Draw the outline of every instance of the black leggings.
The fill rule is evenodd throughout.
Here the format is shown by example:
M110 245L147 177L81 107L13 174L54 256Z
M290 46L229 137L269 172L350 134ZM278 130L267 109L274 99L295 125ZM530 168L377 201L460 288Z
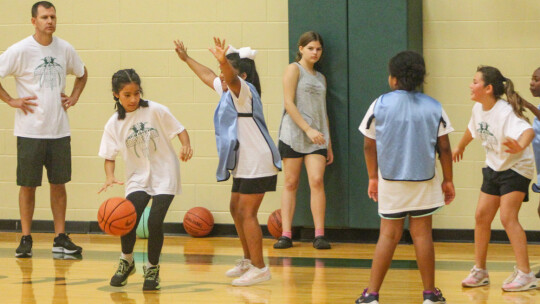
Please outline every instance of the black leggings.
M136 240L136 230L142 215L151 198L153 199L148 221L148 262L153 265L158 265L164 238L163 229L163 222L169 207L175 195L156 195L152 197L143 191L137 191L129 194L127 197L133 204L136 210L137 216L137 223L130 233L121 237L122 252L125 254L132 254Z

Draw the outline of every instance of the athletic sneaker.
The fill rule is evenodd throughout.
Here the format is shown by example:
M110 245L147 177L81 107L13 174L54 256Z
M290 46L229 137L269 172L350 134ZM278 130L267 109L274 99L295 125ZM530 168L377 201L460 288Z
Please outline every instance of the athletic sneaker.
M31 235L23 235L20 241L20 243L16 251L15 257L22 258L28 258L32 256L32 249L33 241Z
M367 287L362 293L360 297L355 301L355 304L367 303L374 304L379 304L378 299L379 301L379 293L377 292L367 293Z
M285 249L293 247L292 239L286 236L280 236L278 240L273 246L276 249Z
M53 253L53 259L56 260L63 260L78 261L83 259L82 255L80 254L71 254L57 253Z
M251 265L251 261L248 259L238 259L235 266L227 271L226 274L227 277L239 277L249 270L249 266Z
M136 272L135 266L135 262L134 261L130 264L127 260L120 258L119 264L118 268L116 272L113 276L110 281L110 285L112 286L119 287L123 286L127 284L128 277Z
M82 252L82 247L78 246L73 243L68 235L64 233L61 233L56 237L54 239L52 251L54 253L77 254L83 253Z
M537 279L532 271L527 274L516 268L516 270L512 276L514 277L512 281L507 283L503 284L502 289L505 291L513 292L514 291L523 291L533 289L537 289L538 285Z
M536 278L540 278L540 271L538 271L535 275Z
M241 277L236 279L232 281L232 286L248 286L263 282L271 279L271 274L269 268L267 267L260 269L250 264L248 271L244 273Z
M143 290L158 290L161 288L159 274L160 266L158 265L150 267L143 266L144 274L144 278L145 278L143 286Z
M518 273L518 271L517 266L514 266L514 272L508 277L503 281L503 285L511 283L516 277Z
M437 288L435 288L435 291L427 290L429 291L423 291L423 296L424 300L423 304L431 304L438 303L445 304L446 302L445 298L442 296L442 292Z
M331 249L331 246L327 239L323 236L317 236L313 241L313 247L316 249Z
M474 266L471 270L469 275L462 281L462 286L465 287L477 287L487 285L489 284L489 275L487 270L481 269Z

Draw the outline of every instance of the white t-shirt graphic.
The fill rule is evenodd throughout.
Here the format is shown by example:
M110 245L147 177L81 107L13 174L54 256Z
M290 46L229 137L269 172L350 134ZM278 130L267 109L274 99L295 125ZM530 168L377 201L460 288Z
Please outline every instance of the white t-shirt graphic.
M481 103L475 103L472 109L472 115L468 125L468 128L473 138L479 138L486 152L486 165L495 171L504 171L510 169L529 179L534 178L534 162L532 150L530 146L526 147L522 152L515 154L511 154L504 151L508 148L502 144L509 137L517 140L525 130L532 128L530 124L523 119L518 117L513 111L512 107L506 100L498 100L490 111L483 111Z
M152 101L148 101L149 107L140 107L135 111L127 113L125 119L119 121L117 113L113 114L105 126L99 153L100 157L110 160L115 160L117 154L121 152L125 165L125 190L126 196L130 193L137 191L144 191L150 195L165 194L175 195L181 193L180 172L180 166L179 159L172 145L171 140L185 130L184 126L171 114L168 108Z
M5 77L11 75L15 77L18 98L33 96L38 98L32 101L39 105L32 107L35 112L26 114L20 109L16 109L15 117L14 136L34 138L60 138L70 135L70 130L68 116L61 103L61 95L64 91L66 83L66 75L71 74L81 78L84 74L84 65L74 48L67 42L57 37L53 37L51 44L47 46L43 46L30 36L13 45L0 55L0 77Z

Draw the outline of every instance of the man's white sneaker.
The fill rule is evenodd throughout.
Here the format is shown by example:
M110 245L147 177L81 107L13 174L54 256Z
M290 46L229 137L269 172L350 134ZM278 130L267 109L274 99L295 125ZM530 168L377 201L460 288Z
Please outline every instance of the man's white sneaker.
M248 259L240 259L236 261L236 265L232 268L227 271L226 274L227 277L239 277L241 276L249 270L249 266L251 265L251 261Z
M260 269L250 264L248 271L244 273L241 277L236 279L232 281L232 286L248 286L263 282L271 279L270 269L267 267Z

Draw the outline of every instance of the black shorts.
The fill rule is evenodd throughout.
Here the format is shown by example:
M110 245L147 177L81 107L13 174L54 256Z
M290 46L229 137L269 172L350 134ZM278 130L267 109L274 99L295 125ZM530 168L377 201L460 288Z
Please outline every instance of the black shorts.
M531 180L525 177L510 169L503 171L495 171L488 167L484 167L486 168L482 168L483 178L483 182L481 187L481 191L487 194L498 196L501 196L512 192L517 191L525 193L525 197L523 201L526 202L529 200L528 194L528 190Z
M324 156L326 159L327 155L327 149L321 149L308 153L300 153L295 151L288 145L284 143L280 140L278 143L278 149L281 156L281 159L288 158L301 158L307 155L314 154L318 154Z
M277 175L272 175L272 176L257 178L233 178L232 192L237 192L243 194L261 194L266 192L275 191L277 182Z
M47 175L49 183L54 184L65 184L71 180L71 155L70 136L56 139L39 139L33 138L17 137L17 186L36 187L41 185L44 165L47 170Z
M402 219L408 216L415 218L418 217L422 217L434 214L436 212L440 209L443 208L441 207L443 206L439 207L427 209L408 211L401 212L388 214L383 214L379 213L379 216L386 219L392 219L390 220L398 219Z

